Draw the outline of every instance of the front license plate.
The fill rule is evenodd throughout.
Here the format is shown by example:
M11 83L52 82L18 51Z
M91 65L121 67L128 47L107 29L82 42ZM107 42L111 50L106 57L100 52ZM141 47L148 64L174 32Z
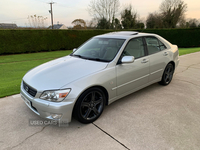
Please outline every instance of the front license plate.
M31 105L30 101L23 96L21 96L24 101L27 105L31 106Z

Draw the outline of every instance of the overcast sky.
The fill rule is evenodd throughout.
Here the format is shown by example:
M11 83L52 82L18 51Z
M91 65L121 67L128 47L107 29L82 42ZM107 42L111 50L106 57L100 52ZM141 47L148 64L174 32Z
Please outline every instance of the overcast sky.
M46 26L49 26L51 22L50 21L50 16L49 9L50 11L50 6L48 3L52 0L0 0L0 23L15 23L19 26L29 26L28 20L28 16L36 14L38 16L40 16L47 17ZM71 22L76 19L83 19L87 21L91 20L92 17L88 14L87 8L91 0L54 0L55 4L53 5L54 23L55 25L59 20L59 23L65 24L67 26L72 26ZM132 4L133 8L137 11L140 16L140 18L146 18L148 14L152 12L159 11L159 6L163 0L120 0L121 7L126 6L124 5ZM195 18L200 19L200 0L184 0L184 2L188 4L188 9L186 17L189 18Z

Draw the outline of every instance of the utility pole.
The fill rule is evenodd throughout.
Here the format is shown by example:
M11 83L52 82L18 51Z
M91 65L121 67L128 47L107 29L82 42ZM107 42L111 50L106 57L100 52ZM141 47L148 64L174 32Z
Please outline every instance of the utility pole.
M51 10L49 11L51 14L51 18L52 30L53 28L53 14L52 5L55 3L53 2L48 3L50 4L50 6Z

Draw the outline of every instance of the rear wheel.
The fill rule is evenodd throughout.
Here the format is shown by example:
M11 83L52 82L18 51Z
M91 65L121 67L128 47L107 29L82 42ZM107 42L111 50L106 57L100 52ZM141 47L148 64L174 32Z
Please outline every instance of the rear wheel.
M75 105L74 114L78 121L82 123L90 123L96 120L102 114L105 104L106 98L104 93L101 89L97 88L92 88L87 90L78 98L78 99Z
M171 81L173 77L174 69L174 67L170 62L166 67L163 74L162 79L159 83L162 85L168 85Z

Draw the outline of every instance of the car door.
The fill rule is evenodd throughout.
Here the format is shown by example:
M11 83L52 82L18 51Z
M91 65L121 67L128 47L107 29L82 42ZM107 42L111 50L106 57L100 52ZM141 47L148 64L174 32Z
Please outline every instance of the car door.
M134 56L135 59L133 63L124 63L119 64L116 66L117 80L117 94L118 96L123 95L125 95L134 91L144 85L148 83L149 73L149 58L146 53L144 43L143 38L135 38L131 40L130 40L124 50L122 54L121 58L124 56Z
M149 56L150 70L149 82L154 82L160 79L161 79L163 72L170 59L169 58L169 53L166 46L158 39L156 37L152 36L148 37L145 37L145 41L147 46Z

